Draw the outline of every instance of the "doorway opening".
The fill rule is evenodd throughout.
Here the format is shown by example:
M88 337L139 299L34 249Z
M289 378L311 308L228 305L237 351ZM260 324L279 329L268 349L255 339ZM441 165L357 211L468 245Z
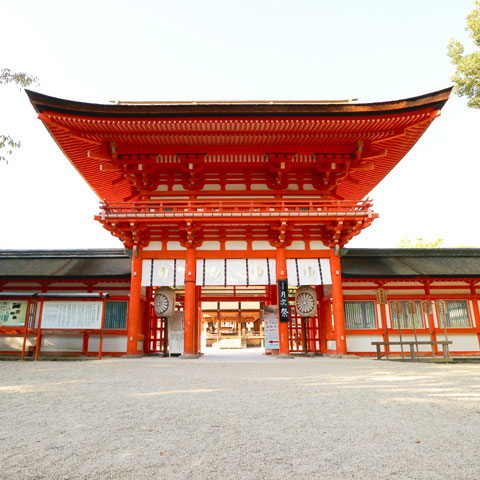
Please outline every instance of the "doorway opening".
M263 353L265 348L265 338L262 313L265 304L270 302L268 287L262 286L232 286L222 287L207 286L202 288L201 293L202 352L206 354L221 350L226 353L234 351L238 352L250 349L257 349Z
M233 352L237 354L257 351L258 353L275 354L278 348L270 344L268 328L264 319L264 308L269 305L275 306L277 302L276 286L205 286L197 288L197 297L198 311L195 332L198 349L202 354L226 353ZM331 317L330 302L319 301L317 313L313 317L305 319L298 315L294 305L295 297L295 287L289 290L290 313L289 332L289 351L294 354L311 353L322 353L325 349L325 345L327 318ZM159 354L167 356L172 353L169 343L169 322L167 318L156 316L153 297L156 288L148 287L146 294L147 301L144 310L145 354ZM183 288L176 288L176 309L183 312L184 292Z

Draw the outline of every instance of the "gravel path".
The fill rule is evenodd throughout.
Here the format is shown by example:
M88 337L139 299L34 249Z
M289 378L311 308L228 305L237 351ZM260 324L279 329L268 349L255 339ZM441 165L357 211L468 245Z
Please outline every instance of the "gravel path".
M0 442L0 479L269 479L480 479L480 364L443 365L378 361L371 359L300 358L282 360L250 353L246 355L213 355L196 360L152 358L81 361L0 362Z

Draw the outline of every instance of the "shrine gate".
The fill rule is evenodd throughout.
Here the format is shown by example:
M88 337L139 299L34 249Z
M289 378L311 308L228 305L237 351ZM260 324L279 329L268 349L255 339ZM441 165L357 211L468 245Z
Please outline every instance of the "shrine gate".
M342 283L339 250L377 218L367 195L399 162L439 114L450 94L451 88L417 97L396 101L364 104L347 101L323 102L130 102L101 105L68 101L28 91L28 95L40 119L69 160L101 200L100 212L95 218L133 253L127 323L127 354L135 355L151 351L150 341L162 328L151 312L153 295L158 287L173 287L177 292L176 305L184 311L184 355L195 355L200 352L201 302L227 298L210 293L214 286L232 292L229 298L239 302L255 299L268 305L279 305L279 354L287 355L296 348L293 336L297 334L296 310L287 303L288 312L282 312L281 290L291 297L296 287L309 286L315 289L318 301L317 315L308 322L308 346L310 351L347 354Z

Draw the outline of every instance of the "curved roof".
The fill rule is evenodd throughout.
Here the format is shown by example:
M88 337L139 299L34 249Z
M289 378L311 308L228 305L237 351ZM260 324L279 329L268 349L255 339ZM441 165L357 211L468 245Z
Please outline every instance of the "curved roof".
M480 248L416 248L378 249L356 249L344 248L342 252L341 264L342 268L342 277L347 278L411 278L434 277L458 278L463 277L480 277Z
M337 175L339 168L346 172L334 189L338 198L357 201L365 197L392 169L405 155L437 116L451 93L451 88L402 100L375 103L273 102L164 102L100 105L60 99L26 90L30 101L52 136L77 170L89 184L99 198L108 202L121 202L138 196L138 187L132 187L133 182L145 181L145 177L160 169L163 174L174 175L182 172L178 154L208 154L209 160L201 166L205 174L216 173L228 165L238 171L268 171L270 159L265 164L265 154L290 153L297 154L291 171L306 172L310 177L321 174L333 164L333 173ZM116 158L112 158L111 145L115 145ZM126 159L123 165L119 159L123 154Z
M215 101L211 102L195 101L128 103L95 104L62 99L38 93L27 89L26 92L37 113L48 111L78 115L110 116L127 118L128 117L197 116L238 116L245 115L249 116L282 115L292 116L317 115L362 115L399 113L416 109L428 108L441 109L448 99L453 87L449 87L438 91L404 99L383 102L363 103L353 103L349 101L289 101Z
M24 278L51 277L74 278L119 278L130 279L131 260L123 249L91 249L89 250L0 250L0 278Z

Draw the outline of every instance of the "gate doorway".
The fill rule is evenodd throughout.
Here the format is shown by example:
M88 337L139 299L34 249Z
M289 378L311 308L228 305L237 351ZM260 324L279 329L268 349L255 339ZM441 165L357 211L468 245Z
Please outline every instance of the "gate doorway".
M262 286L241 286L219 287L202 287L201 296L202 348L203 354L214 350L236 351L256 348L264 349L265 341L262 316L263 306L270 301L268 287Z
M226 353L234 351L238 352L261 348L261 352L272 353L265 344L265 335L262 312L265 305L276 304L276 286L204 286L198 287L198 307L197 328L199 345L201 353L206 354L221 350ZM322 345L325 341L326 319L322 313L321 302L314 317L306 319L298 315L294 306L295 288L289 292L290 313L289 332L289 351L294 354L311 353L322 353ZM168 355L168 319L156 315L153 302L154 288L147 287L144 324L145 340L145 353ZM176 288L177 310L183 310L184 292L182 288Z

